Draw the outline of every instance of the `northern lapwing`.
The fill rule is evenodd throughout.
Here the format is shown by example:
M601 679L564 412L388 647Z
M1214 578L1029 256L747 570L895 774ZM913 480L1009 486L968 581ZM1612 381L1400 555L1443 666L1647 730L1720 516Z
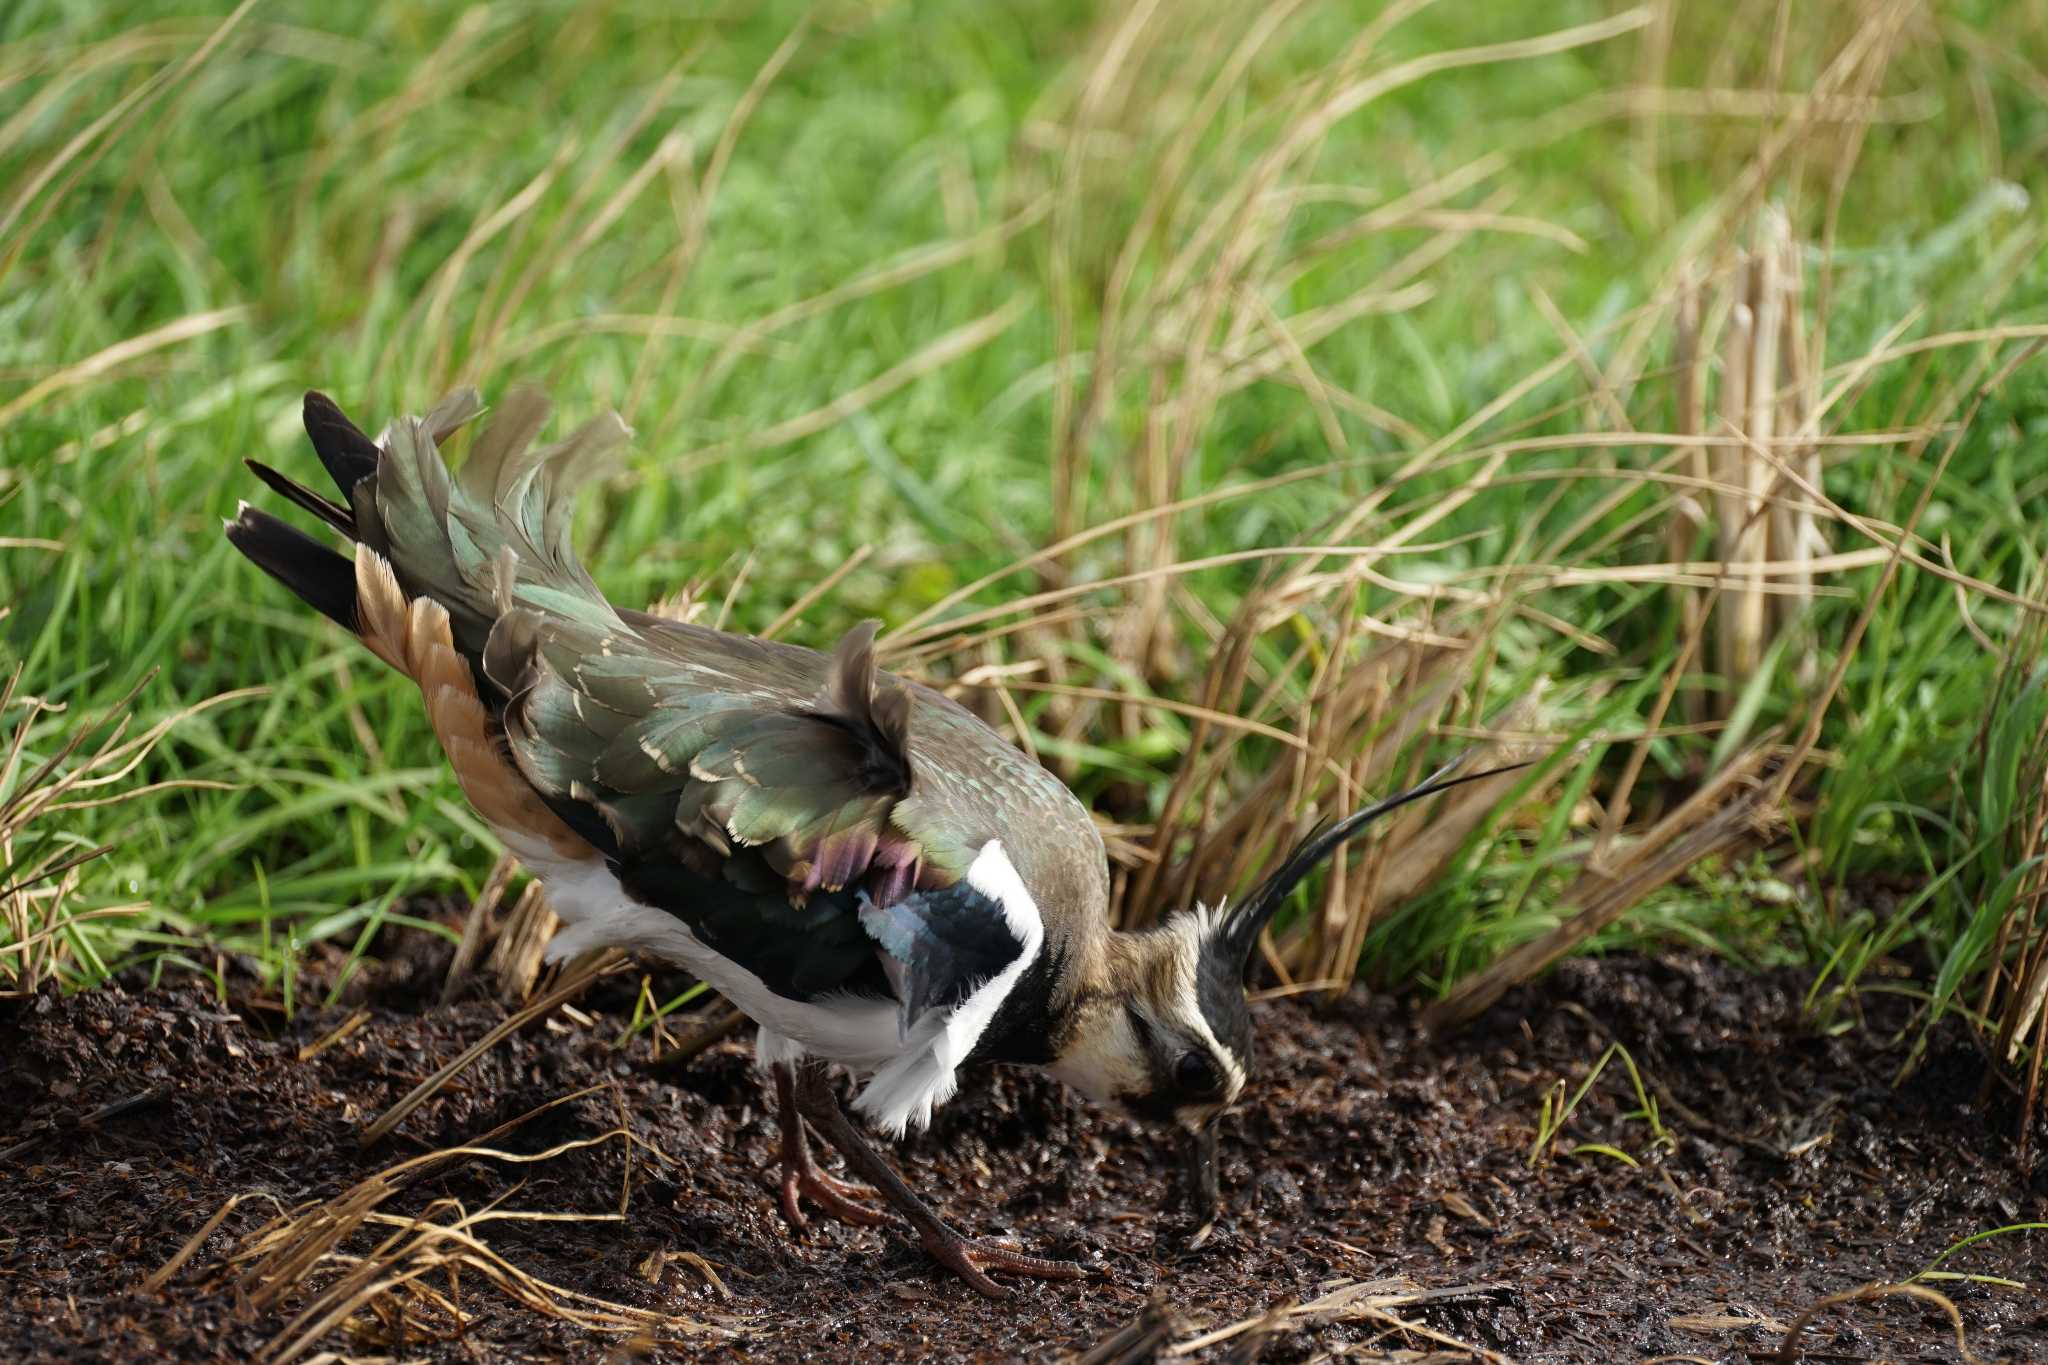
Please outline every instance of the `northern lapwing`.
M759 1025L757 1054L779 1097L782 1211L801 1230L801 1199L853 1224L884 1222L870 1191L832 1179L811 1161L805 1118L912 1227L927 1252L988 1296L1005 1296L986 1270L1068 1279L1084 1269L961 1235L912 1190L841 1109L824 1068L837 1062L864 1080L852 1108L884 1134L925 1126L970 1063L1034 1064L1092 1099L1180 1132L1197 1214L1215 1217L1215 1120L1240 1097L1251 1065L1251 1021L1242 984L1256 939L1298 881L1381 812L1475 777L1437 778L1317 830L1235 908L1192 908L1143 933L1112 930L1105 846L1086 808L1055 778L950 698L877 669L872 621L850 630L830 655L611 606L571 550L572 485L629 436L617 416L599 418L552 445L535 445L549 408L535 391L510 393L452 478L439 447L482 408L468 389L370 439L321 393L305 396L305 430L342 497L336 502L253 460L249 466L271 488L354 543L353 560L246 502L225 531L239 551L419 685L433 728L469 802L537 879L565 926L548 950L553 960L612 945L676 962L718 989Z

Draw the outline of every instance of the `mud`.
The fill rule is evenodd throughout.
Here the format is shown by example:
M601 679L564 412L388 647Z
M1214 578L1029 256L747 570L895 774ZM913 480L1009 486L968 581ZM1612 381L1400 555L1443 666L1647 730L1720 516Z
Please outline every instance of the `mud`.
M1261 1050L1253 1093L1224 1129L1226 1222L1202 1250L1189 1252L1168 1149L1133 1124L1095 1112L1036 1075L1002 1072L974 1079L929 1132L899 1148L907 1175L964 1227L1098 1267L1086 1284L1017 1282L1013 1301L990 1305L931 1265L902 1235L816 1221L803 1241L787 1235L768 1189L776 1133L742 1033L672 1075L649 1074L646 1034L618 1046L640 984L635 973L602 981L578 1008L510 1037L376 1146L360 1145L362 1127L506 1015L483 998L439 1006L439 941L412 935L333 1004L294 1012L255 986L113 989L0 1003L0 1356L16 1360L246 1360L274 1347L292 1316L347 1268L329 1260L275 1303L257 1304L236 1250L279 1210L331 1199L406 1157L470 1141L581 1087L598 1087L493 1139L496 1149L532 1154L628 1126L640 1142L601 1141L528 1165L477 1158L419 1179L383 1206L391 1214L461 1208L627 1215L622 1221L490 1221L475 1230L506 1263L562 1289L714 1325L732 1335L689 1339L596 1333L517 1302L473 1274L430 1284L468 1314L461 1329L425 1296L391 1293L320 1337L301 1354L435 1360L1047 1358L1090 1349L1163 1301L1180 1339L1359 1281L1404 1280L1439 1295L1391 1311L1406 1323L1518 1361L1773 1360L1799 1315L1828 1295L1915 1274L1962 1237L2048 1216L2048 1162L2026 1172L2013 1145L2012 1106L1962 1029L1944 1025L1915 1076L1894 1087L1911 1002L1874 994L1859 1029L1824 1038L1800 1021L1801 977L1745 975L1707 960L1630 958L1572 963L1449 1039L1419 1037L1406 1004L1357 991L1334 1004L1279 1000L1256 1006ZM2021 1281L1939 1280L1979 1358L2048 1359L2048 1233L1995 1236L1955 1254L1940 1270ZM1786 1358L1810 1361L1958 1360L1954 1330L1939 1303L1899 1295L1821 1311ZM1305 1316L1197 1353L1215 1358L1470 1359L1460 1348L1357 1314ZM1616 1040L1663 1099L1653 1126L1620 1059L1603 1070L1543 1160L1529 1162L1545 1097L1562 1077L1571 1091ZM246 1196L159 1289L144 1285L234 1195ZM359 1231L337 1251L365 1252L389 1226ZM363 1010L353 1031L312 1051Z

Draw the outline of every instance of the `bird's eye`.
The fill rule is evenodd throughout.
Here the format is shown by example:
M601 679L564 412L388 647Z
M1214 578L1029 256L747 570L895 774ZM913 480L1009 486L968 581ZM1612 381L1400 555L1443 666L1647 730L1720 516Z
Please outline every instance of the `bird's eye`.
M1199 1052L1189 1052L1179 1057L1175 1069L1175 1081L1177 1089L1190 1095L1211 1095L1219 1088L1219 1078L1216 1067L1208 1056Z

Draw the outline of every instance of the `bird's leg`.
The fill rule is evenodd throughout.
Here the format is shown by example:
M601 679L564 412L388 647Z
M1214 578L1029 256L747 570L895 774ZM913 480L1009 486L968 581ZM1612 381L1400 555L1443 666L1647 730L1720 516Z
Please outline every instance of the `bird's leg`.
M885 1213L860 1200L875 1197L872 1189L836 1179L814 1165L796 1095L796 1084L791 1065L779 1061L772 1066L778 1104L781 1150L780 1204L785 1217L793 1230L801 1234L808 1224L800 1208L799 1198L807 1198L838 1221L859 1226L879 1226L887 1221Z
M912 1226L928 1254L958 1274L980 1293L994 1299L1008 1298L1011 1292L990 1279L984 1270L991 1269L1039 1277L1065 1279L1086 1278L1089 1272L1077 1263L1034 1257L987 1240L968 1238L949 1225L911 1189L887 1159L874 1149L841 1108L822 1064L807 1061L796 1079L796 1104L824 1138L840 1151L850 1168L868 1180Z

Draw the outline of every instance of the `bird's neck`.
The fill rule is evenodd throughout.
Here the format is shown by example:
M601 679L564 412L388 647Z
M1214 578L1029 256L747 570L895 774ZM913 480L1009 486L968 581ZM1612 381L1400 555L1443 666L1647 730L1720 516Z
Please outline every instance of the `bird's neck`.
M1073 1033L1081 1007L1088 1000L1100 995L1119 974L1119 963L1129 954L1120 951L1121 941L1133 937L1108 929L1103 915L1081 917L1063 932L1048 932L1039 951L1005 999L974 1052L975 1061L1045 1065L1058 1056Z

